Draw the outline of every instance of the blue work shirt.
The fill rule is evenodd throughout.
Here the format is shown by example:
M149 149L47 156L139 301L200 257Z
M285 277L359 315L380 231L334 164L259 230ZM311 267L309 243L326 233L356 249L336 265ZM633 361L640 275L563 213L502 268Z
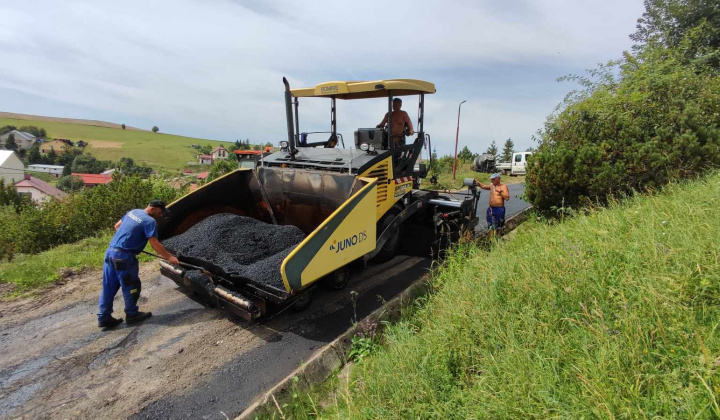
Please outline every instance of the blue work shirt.
M134 209L125 214L121 220L121 225L113 237L110 243L110 247L120 248L133 254L138 254L144 249L150 237L157 237L157 223L154 218L149 215L142 209Z

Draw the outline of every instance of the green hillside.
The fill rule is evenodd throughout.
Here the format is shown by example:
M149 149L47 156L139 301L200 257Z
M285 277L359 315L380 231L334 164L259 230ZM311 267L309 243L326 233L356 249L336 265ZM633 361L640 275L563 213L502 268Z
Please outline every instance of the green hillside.
M128 130L87 125L34 120L0 118L0 126L9 125L18 126L31 125L44 128L47 132L49 137L70 139L75 141L82 140L89 144L85 151L102 160L117 160L121 157L130 157L138 163L143 163L157 169L180 169L189 161L196 160L196 152L189 145L194 144L203 145L208 144L216 146L223 142L160 133L156 134L148 131Z

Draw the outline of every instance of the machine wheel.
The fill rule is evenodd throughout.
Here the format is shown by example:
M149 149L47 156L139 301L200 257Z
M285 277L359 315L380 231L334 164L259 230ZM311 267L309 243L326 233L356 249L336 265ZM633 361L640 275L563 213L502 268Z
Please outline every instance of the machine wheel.
M297 299L293 302L292 307L294 311L299 312L303 311L309 307L312 300L311 291L307 291L298 296Z
M329 289L334 290L341 290L348 284L350 276L350 270L345 267L339 269L328 275L323 279L323 285Z
M398 250L400 242L400 229L398 228L395 232L386 242L380 251L373 259L373 261L379 263L387 261L394 257ZM379 224L378 235L382 234L387 227L393 220L396 215L400 212L396 210L390 210L383 218Z

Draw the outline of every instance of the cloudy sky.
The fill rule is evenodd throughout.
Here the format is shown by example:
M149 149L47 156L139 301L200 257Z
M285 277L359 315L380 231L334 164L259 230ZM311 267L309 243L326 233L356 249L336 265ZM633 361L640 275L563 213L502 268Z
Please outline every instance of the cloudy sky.
M628 37L643 9L642 0L373 1L306 1L196 0L107 2L81 1L0 0L0 111L112 121L148 129L157 124L163 132L223 140L246 139L277 143L285 134L282 76L287 76L293 87L306 87L328 80L374 80L386 78L415 78L435 82L438 93L426 100L426 128L440 154L452 153L459 102L463 100L459 143L479 152L485 150L493 138L500 143L511 136L519 151L534 145L531 137L573 85L555 82L558 77L583 70L617 57L632 45ZM355 128L377 125L387 105L381 100L338 102L338 129L349 140ZM301 131L329 130L329 101L309 98L301 103ZM415 118L417 103L407 99L403 107Z

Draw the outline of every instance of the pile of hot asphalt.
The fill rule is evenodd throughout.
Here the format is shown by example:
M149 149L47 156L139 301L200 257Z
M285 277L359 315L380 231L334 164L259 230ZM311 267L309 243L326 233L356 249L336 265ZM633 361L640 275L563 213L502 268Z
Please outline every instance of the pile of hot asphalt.
M289 225L272 225L252 218L226 213L222 213L211 216L196 224L183 233L163 241L163 245L182 260L201 265L209 269L208 264L212 266L211 271L220 271L221 276L231 279L245 279L263 283L278 288L283 288L280 267L284 259L306 236L299 228Z

